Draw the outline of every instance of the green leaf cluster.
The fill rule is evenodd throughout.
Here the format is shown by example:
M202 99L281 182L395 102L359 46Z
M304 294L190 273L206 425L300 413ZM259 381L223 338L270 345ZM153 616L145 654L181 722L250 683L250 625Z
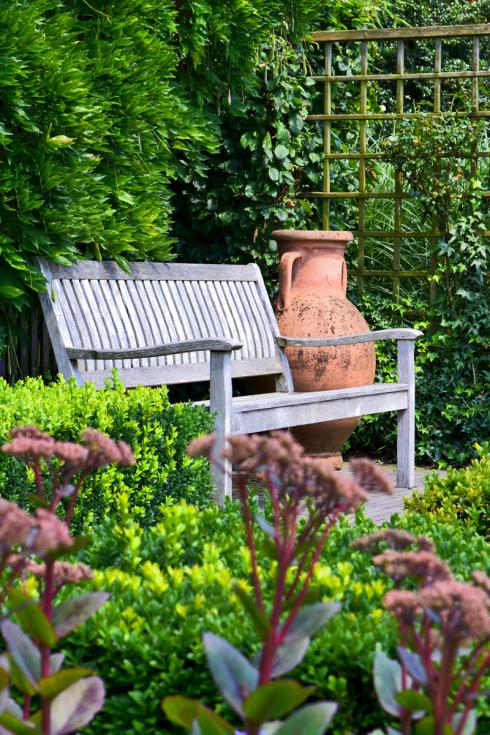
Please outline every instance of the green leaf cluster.
M61 378L46 386L40 378L31 378L17 383L12 387L0 379L0 442L5 442L12 427L33 424L62 441L78 441L81 432L88 427L99 429L114 438L126 441L133 449L136 459L135 468L123 468L113 465L87 476L75 513L75 528L88 527L118 509L120 496L125 494L131 503L134 516L145 525L151 523L158 514L158 507L167 497L182 498L200 505L206 504L213 493L208 462L201 458L191 459L185 452L190 439L211 430L212 422L210 415L204 408L185 404L169 404L167 389L138 388L127 391L117 379L109 381L106 388L97 391L92 383L78 388L73 380L66 382ZM16 459L0 453L0 495L27 507L31 488L28 469Z
M231 711L224 705L209 674L201 636L206 630L227 640L252 660L258 647L254 626L234 589L237 584L249 590L249 558L239 510L234 503L219 511L211 505L201 510L181 502L164 505L156 524L144 529L131 514L129 503L119 519L110 519L94 530L92 543L84 553L84 559L96 572L93 588L109 591L110 599L97 616L67 638L69 660L88 667L96 666L107 687L106 704L92 732L114 734L124 731L131 735L147 731L169 733L182 732L168 723L159 705L164 697L183 695L200 701L228 721L233 721ZM339 708L331 727L335 735L347 732L365 733L383 724L383 717L376 705L372 679L372 665L377 643L392 656L396 652L397 629L383 608L383 598L391 583L372 564L368 556L351 548L352 540L375 529L360 513L353 525L348 519L333 530L311 584L322 602L340 602L343 608L316 634L294 676L302 685L316 690L311 699L338 700ZM440 556L450 564L459 578L468 578L475 568L490 569L489 544L473 530L414 513L393 522L417 535L431 535ZM271 592L274 584L274 564L263 549L259 553L259 573ZM478 704L481 735L490 721L490 710L484 702Z

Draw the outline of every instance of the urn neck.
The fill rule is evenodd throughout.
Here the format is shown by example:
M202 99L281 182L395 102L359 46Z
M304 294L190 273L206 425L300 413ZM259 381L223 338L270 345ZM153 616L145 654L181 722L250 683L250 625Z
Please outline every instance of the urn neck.
M347 272L344 257L345 248L352 235L347 232L329 232L278 231L271 234L277 242L281 264L280 269L280 301L286 305L289 300L289 291L306 291L311 294L345 297L347 284Z

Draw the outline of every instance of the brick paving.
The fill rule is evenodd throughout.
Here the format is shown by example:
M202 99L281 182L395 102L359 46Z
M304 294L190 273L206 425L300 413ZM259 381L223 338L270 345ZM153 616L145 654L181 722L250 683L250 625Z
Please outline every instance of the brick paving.
M415 477L416 487L410 490L406 488L396 488L394 495L389 496L382 494L375 493L371 494L370 498L365 507L366 515L375 522L379 524L389 520L392 515L403 512L403 501L405 497L409 497L413 492L423 490L425 481L425 476L429 473L434 471L424 468L416 468L415 473ZM385 472L392 477L394 483L396 478L396 465L382 465ZM349 476L351 474L347 463L345 463L345 468L340 471L344 475ZM438 471L438 474L446 474L442 471Z

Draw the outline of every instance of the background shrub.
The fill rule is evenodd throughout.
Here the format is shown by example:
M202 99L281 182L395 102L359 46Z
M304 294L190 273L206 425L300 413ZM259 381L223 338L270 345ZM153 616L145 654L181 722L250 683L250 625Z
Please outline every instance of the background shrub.
M151 523L158 514L158 508L165 498L182 498L202 506L209 502L212 490L208 462L201 458L191 459L186 454L186 447L191 439L210 430L212 422L210 415L204 408L186 404L169 404L166 388L137 388L127 392L117 380L109 381L106 388L96 390L92 383L78 388L73 379L66 382L62 379L45 386L40 378L30 378L10 386L0 378L0 442L5 443L9 430L18 425L34 424L59 440L77 441L81 432L88 427L99 429L115 439L122 439L131 446L136 458L136 466L131 468L110 467L97 471L86 480L76 512L75 523L86 528L118 510L119 495L126 493L133 517L144 525ZM30 491L27 468L15 459L0 453L0 495L25 505Z
M92 733L178 733L162 714L160 702L164 696L177 693L200 699L227 714L208 672L200 637L206 629L223 636L250 656L255 653L255 634L233 591L233 579L247 585L248 556L238 507L230 503L223 512L211 506L199 511L183 502L164 505L158 524L144 530L131 516L127 500L123 495L120 520L109 519L96 530L85 558L97 571L95 587L111 592L111 599L97 617L69 639L73 659L91 666L104 678L109 697ZM374 525L360 513L354 526L348 518L332 533L312 583L322 600L341 600L343 609L314 639L298 671L299 681L317 686L316 696L339 699L340 707L333 730L334 735L350 732L366 733L383 722L383 715L376 702L372 684L372 659L377 643L393 653L397 638L394 624L384 610L382 601L391 581L376 569L368 555L351 549L351 540L374 529ZM490 550L485 540L469 529L414 514L396 519L394 524L418 534L432 535L440 555L452 565L456 575L467 580L474 568L490 569ZM274 566L264 551L258 556L262 576L273 587ZM480 735L488 728L487 709L480 705Z
M490 454L487 446L480 460L473 460L469 467L459 471L451 468L445 477L439 477L435 474L429 475L425 488L425 493L416 493L404 502L409 512L419 513L435 520L453 523L459 522L473 529L486 538L490 538Z

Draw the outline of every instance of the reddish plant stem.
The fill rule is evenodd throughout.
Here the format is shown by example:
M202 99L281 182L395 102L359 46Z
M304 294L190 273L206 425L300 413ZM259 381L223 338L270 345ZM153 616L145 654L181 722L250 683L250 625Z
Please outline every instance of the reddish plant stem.
M249 550L251 562L251 568L252 580L255 594L256 602L260 612L264 613L264 607L258 570L253 530L252 518L251 516L245 479L241 479L239 483L239 489L242 514L246 531L247 543Z
M285 579L289 565L284 553L279 553L277 582L270 622L271 629L266 638L262 653L259 670L259 686L269 682L272 673L275 654L280 643L277 629L279 625L282 610L283 598L285 586Z
M46 561L45 582L42 603L43 612L51 623L52 617L52 608L54 592L54 560L47 557ZM41 703L41 730L43 735L51 735L51 714L50 709L51 705L50 700L42 698ZM40 646L41 660L41 676L46 677L50 675L50 657L51 651L50 646L43 644Z
M451 685L451 678L452 670L457 651L457 646L451 638L446 635L445 643L442 654L439 685L437 689L434 705L435 735L443 735L445 727L447 723L447 706Z
M321 535L312 558L304 581L300 591L290 612L288 617L282 627L279 635L278 646L282 643L299 611L305 599L314 570L324 546L326 540L333 526L337 520L339 515L345 510L345 505L341 505L330 517L329 521Z
M286 597L286 601L289 601L293 596L295 592L301 576L304 570L305 565L308 558L309 553L309 549L306 548L297 566L297 569L295 575L287 593ZM316 527L311 526L312 536L317 531L320 524L320 520L317 520L317 524ZM296 545L298 549L309 540L308 537L305 537L302 543L298 540Z
M31 703L32 698L31 695L26 694L24 695L23 708L23 720L28 720L30 715L30 711Z
M75 507L78 497L80 489L86 477L86 473L83 473L79 479L71 496L68 505L65 517L65 522L69 529L72 520Z
M34 462L33 467L35 478L35 483L37 488L38 494L41 500L45 500L45 495L43 483L42 475L40 467L39 462Z

